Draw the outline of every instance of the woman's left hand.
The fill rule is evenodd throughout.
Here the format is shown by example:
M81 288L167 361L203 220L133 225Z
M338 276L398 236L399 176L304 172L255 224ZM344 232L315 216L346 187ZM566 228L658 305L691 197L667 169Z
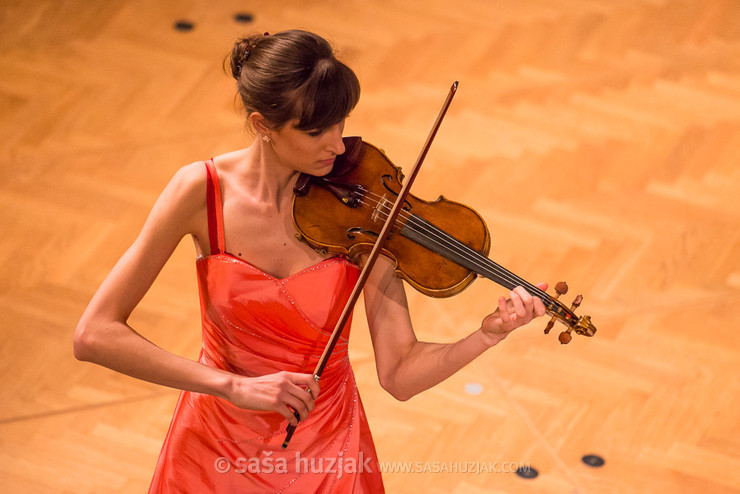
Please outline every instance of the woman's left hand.
M510 294L508 301L504 296L499 298L498 309L493 313L485 317L480 328L491 346L497 344L515 329L529 323L533 318L545 315L545 306L538 297L534 297L521 287L516 287ZM536 286L543 290L547 290L547 283L541 283Z

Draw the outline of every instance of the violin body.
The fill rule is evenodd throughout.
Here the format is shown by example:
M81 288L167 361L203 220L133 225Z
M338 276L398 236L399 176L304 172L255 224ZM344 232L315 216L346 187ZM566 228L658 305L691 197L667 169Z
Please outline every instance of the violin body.
M395 201L402 186L403 174L385 155L381 150L357 137L347 137L345 141L346 152L337 157L333 171L325 177L302 176L297 186L293 207L293 218L301 239L317 250L344 255L356 262L373 248L388 212ZM490 235L484 220L472 209L465 205L448 200L442 196L434 201L426 201L409 194L399 218L399 224L392 229L382 253L394 261L396 273L417 290L432 297L448 297L459 293L477 277L475 272L419 243L404 228L405 220L411 216L423 219L461 242L481 255L486 256L490 248Z
M552 317L545 331L547 335L556 319L568 327L558 338L564 345L571 340L571 330L580 335L592 336L597 332L588 315L579 317L573 312L581 304L582 296L577 296L570 308L557 299L569 289L562 281L555 286L556 295L552 296L487 257L490 246L490 235L484 220L471 208L440 196L436 201L428 202L408 194L399 215L395 220L381 252L394 260L397 274L422 293L435 297L447 297L462 292L478 275L487 278L510 290L520 286L541 300ZM403 174L377 147L362 141L360 137L348 137L344 139L346 152L338 157L331 173L323 178L302 174L296 184L293 212L298 237L319 251L341 254L358 264L361 256L372 251L402 186Z

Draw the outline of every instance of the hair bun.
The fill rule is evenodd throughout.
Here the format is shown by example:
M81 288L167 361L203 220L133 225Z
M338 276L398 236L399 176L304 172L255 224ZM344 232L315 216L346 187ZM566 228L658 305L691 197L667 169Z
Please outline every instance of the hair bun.
M232 49L231 60L231 69L233 77L237 80L240 78L242 69L246 63L250 54L256 46L262 35L251 35L253 36L246 37L239 40L235 43Z
M233 47L231 57L230 59L231 71L233 77L238 80L240 77L242 67L248 58L251 47L247 38L245 38L236 42Z
M359 81L351 69L337 59L331 46L326 40L316 34L301 30L289 30L270 35L266 33L254 33L235 41L229 56L232 76L236 79L238 91L247 115L258 112L274 127L280 127L293 120L298 121L294 126L300 130L326 128L342 121L356 104L360 94Z

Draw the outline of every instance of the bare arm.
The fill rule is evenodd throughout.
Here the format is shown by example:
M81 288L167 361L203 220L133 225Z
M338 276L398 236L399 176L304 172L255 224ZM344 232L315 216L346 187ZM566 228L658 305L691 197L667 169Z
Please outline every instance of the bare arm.
M139 236L114 267L93 297L79 323L74 336L74 353L76 358L98 364L139 379L179 389L209 394L224 398L243 408L276 411L293 423L297 422L289 406L296 409L304 420L320 391L310 375L285 372L257 378L238 376L176 355L157 346L135 331L126 321L144 296L183 237L198 231L198 225L206 222L205 185L205 169L203 163L195 163L180 170L164 190L152 210ZM304 387L312 390L309 394Z
M380 257L367 283L365 289L365 305L374 348L378 374L381 385L398 400L406 400L446 379L487 350L501 341L513 330L544 314L545 308L541 301L519 287L510 293L510 300L500 297L496 311L485 317L479 329L457 342L449 344L426 343L417 340L411 324L403 283L394 273L392 262Z

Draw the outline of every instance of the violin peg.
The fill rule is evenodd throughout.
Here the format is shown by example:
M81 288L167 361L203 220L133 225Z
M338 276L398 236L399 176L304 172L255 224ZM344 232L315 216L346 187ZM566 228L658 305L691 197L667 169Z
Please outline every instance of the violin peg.
M550 330L554 327L554 323L556 319L556 318L554 315L551 320L548 322L544 331L544 334L549 334Z
M579 294L574 300L572 303L572 305L571 310L574 310L579 307L583 299L582 295Z
M555 286L555 290L558 295L563 295L567 293L568 291L568 286L566 282L562 281L558 282Z
M558 338L561 344L567 344L572 340L572 336L570 333L571 329L569 328L567 331L561 332Z
M556 283L555 288L556 294L551 298L554 300L558 300L559 296L567 293L568 289L567 283L563 281ZM548 334L553 327L556 320L557 320L557 316L554 315L548 323L544 331L544 334Z

